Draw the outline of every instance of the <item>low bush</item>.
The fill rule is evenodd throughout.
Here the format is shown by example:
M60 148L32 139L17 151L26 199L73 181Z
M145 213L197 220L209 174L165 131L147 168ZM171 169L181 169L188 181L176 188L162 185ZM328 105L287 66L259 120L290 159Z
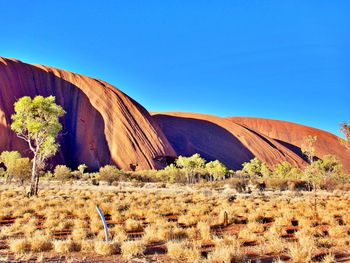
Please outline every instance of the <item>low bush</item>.
M64 165L57 165L54 170L54 177L58 180L62 181L66 181L72 178L71 169Z
M123 179L125 179L125 174L120 170L116 167L112 165L107 165L105 166L100 168L99 173L99 178L100 180L108 182L109 185L113 185L111 184L115 181L120 181Z
M247 179L241 178L231 178L227 180L227 182L230 186L230 187L234 189L238 192L241 193L247 191L248 181Z
M326 178L320 182L320 186L319 184L320 189L324 190L331 191L335 190L338 186L339 185L339 181L335 178L328 177Z
M301 180L293 179L295 180L292 180L288 181L288 189L292 191L308 191L313 188L312 187L309 182Z
M283 191L288 190L288 188L289 180L285 179L277 178L269 178L265 180L266 185L268 188L277 189Z

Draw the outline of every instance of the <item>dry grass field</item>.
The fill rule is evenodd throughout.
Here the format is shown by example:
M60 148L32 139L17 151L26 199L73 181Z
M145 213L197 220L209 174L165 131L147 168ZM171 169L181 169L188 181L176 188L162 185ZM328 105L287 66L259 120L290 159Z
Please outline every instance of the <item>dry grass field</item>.
M313 198L311 194L306 192L272 192L245 194L236 194L228 189L218 189L182 187L158 188L132 187L75 186L52 184L43 186L38 197L27 198L22 188L6 185L0 186L0 261L37 262L215 262L333 262L337 261L346 262L350 260L350 193L337 191L332 193L320 192L318 200L318 213L316 219L312 206ZM110 242L105 242L102 222L96 210L97 204L105 215L109 228Z

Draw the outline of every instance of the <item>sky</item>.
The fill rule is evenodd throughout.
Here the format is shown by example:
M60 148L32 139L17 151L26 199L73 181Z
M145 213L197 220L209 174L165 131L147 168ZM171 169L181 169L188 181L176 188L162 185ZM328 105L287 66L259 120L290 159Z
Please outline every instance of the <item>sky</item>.
M0 56L18 59L28 63L43 64L72 71L107 81L138 101L147 109L154 112L173 111L197 112L222 116L249 116L285 120L323 129L339 135L339 123L350 120L350 1L300 0L273 1L263 0L208 1L178 0L81 1L0 0L1 19L0 30Z

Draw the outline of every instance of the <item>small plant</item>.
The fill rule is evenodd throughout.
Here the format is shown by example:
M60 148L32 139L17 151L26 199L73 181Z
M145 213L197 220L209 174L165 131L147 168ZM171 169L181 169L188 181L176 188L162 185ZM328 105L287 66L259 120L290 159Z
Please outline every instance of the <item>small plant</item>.
M100 180L108 182L109 185L113 185L111 184L115 181L119 181L123 174L121 170L117 169L118 168L112 165L107 165L105 166L100 168L99 173L99 178Z
M57 253L64 253L77 252L81 250L81 245L79 242L71 240L58 240L54 241L54 248Z
M46 252L52 250L53 246L52 242L46 237L35 237L30 240L31 244L31 251L36 252Z
M142 241L138 240L136 241L126 241L122 243L121 248L122 257L129 260L136 256L142 256L144 252L145 248L145 247Z
M71 179L72 175L71 173L71 169L64 165L57 165L54 170L54 177L58 180L62 181L66 181L70 179Z
M108 242L102 241L99 241L95 242L95 252L98 254L107 256L111 255L115 255L119 253L120 253L120 246L118 242L112 241Z
M29 252L31 249L31 244L29 240L27 239L14 239L16 240L11 240L9 246L10 246L10 250L15 253L18 254Z

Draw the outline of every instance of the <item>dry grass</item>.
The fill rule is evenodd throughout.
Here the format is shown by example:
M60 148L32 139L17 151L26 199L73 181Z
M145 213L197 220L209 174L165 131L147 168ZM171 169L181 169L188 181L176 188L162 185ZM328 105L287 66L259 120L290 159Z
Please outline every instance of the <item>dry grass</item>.
M128 260L132 259L133 257L142 256L145 250L145 247L142 241L140 240L136 240L138 241L126 241L122 243L121 248L122 257Z
M100 255L106 255L104 256L115 255L119 253L120 253L120 247L119 243L112 241L113 242L97 241L94 246L95 250L96 253Z
M11 251L17 254L25 253L30 251L31 249L31 244L29 240L25 239L19 239L15 240L11 240L10 244L9 245Z
M291 193L249 196L245 195L239 196L233 201L229 199L231 193L204 190L186 189L164 189L132 191L106 191L102 192L86 189L46 189L41 191L39 198L28 199L20 189L6 189L0 187L0 220L11 220L0 226L0 238L14 254L53 252L64 255L74 252L96 254L104 256L116 255L126 260L151 256L144 253L157 244L166 252L164 256L167 261L202 262L243 262L249 253L253 254L254 260L270 255L283 258L290 257L291 262L307 262L321 253L328 253L322 260L326 262L334 261L335 254L341 251L349 252L350 238L350 217L349 213L350 195L342 192L326 193L319 195L318 221L314 221L314 214L311 206L313 198L310 193ZM108 215L110 242L104 242L103 224L95 209L97 203L104 213Z

